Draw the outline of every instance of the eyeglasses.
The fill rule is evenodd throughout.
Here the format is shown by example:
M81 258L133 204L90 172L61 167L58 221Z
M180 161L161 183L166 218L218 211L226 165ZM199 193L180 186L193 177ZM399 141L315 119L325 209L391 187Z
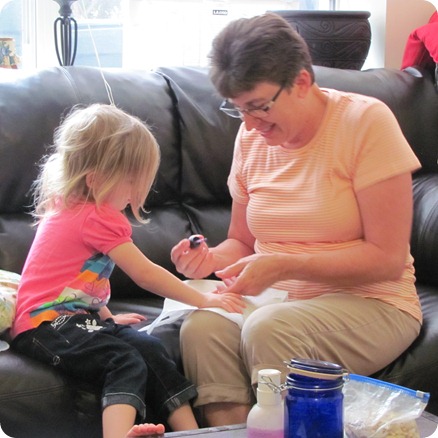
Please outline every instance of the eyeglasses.
M255 107L243 109L233 106L228 100L224 100L221 105L219 109L226 114L231 117L236 118L241 118L245 115L249 115L256 118L263 118L267 117L270 110L284 88L283 84L269 102L263 105Z

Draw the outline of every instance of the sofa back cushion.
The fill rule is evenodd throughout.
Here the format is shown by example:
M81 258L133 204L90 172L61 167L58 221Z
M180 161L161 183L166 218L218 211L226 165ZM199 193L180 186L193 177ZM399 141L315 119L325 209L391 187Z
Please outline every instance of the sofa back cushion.
M85 105L95 102L110 103L104 80L108 83L114 100L117 106L137 116L148 124L161 146L161 165L154 189L154 195L148 201L148 208L154 211L154 218L150 225L134 227L136 234L140 228L146 234L156 237L151 247L143 237L143 248L147 254L153 253L157 263L170 265L169 256L170 241L166 244L166 237L172 227L172 221L163 219L166 214L161 207L180 204L180 137L173 99L166 81L162 75L153 72L107 69L102 76L100 69L85 67L57 67L33 72L0 69L0 257L0 268L20 273L35 232L29 212L31 203L30 188L37 175L41 158L46 155L53 140L53 131L59 124L63 115L76 105ZM175 227L178 234L183 232L180 227ZM177 240L173 236L172 244Z
M375 97L386 103L395 115L405 136L422 164L421 173L427 172L438 173L438 91L435 89L431 73L410 68L405 71L389 69L372 69L364 71L338 70L322 67L315 67L316 81L320 86L358 93Z
M208 78L207 69L182 67L162 68L154 72L122 69L99 69L91 67L56 67L34 72L0 69L0 262L0 268L20 273L35 231L30 225L30 187L38 172L38 164L52 142L53 131L65 113L74 105L98 102L110 103L104 79L108 84L116 105L146 121L160 144L162 156L157 180L146 204L151 220L149 224L134 226L133 233L134 240L145 254L155 262L176 273L169 256L171 247L183 237L200 232L208 236L210 245L214 245L225 238L229 222L231 201L226 183L232 158L234 139L241 120L230 118L218 111L221 100ZM342 70L316 66L315 71L317 83L322 86L374 96L385 102L395 114L406 137L422 163L422 170L414 177L438 173L438 98L432 78L415 69L404 72L396 70L380 69L364 71ZM419 221L425 216L416 214L413 237L413 252L419 264L431 263L428 253L423 251L425 243ZM114 294L138 296L143 293L116 269L112 278ZM436 242L436 220L427 224L428 242ZM437 281L429 268L424 271L418 265L417 270L421 278L428 281ZM417 202L418 211L424 211Z

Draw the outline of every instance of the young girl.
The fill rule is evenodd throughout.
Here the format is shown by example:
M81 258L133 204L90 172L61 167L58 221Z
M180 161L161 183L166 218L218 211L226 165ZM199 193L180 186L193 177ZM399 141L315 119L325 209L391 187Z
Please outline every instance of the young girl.
M39 222L36 236L25 263L18 292L16 317L12 329L12 349L53 366L74 377L102 386L103 438L119 438L164 432L163 425L145 424L134 426L136 415L145 418L145 405L154 406L174 430L195 429L197 425L189 403L197 394L194 386L179 373L158 339L136 330L129 325L145 319L139 314L112 315L107 306L110 296L109 278L115 263L143 289L199 307L222 307L227 310L241 312L241 299L235 295L203 294L189 287L167 271L146 258L132 242L130 223L122 212L129 204L136 219L143 223L141 212L159 166L159 147L148 129L141 121L110 105L95 104L85 108L75 108L55 132L53 154L46 160L35 186L35 214Z

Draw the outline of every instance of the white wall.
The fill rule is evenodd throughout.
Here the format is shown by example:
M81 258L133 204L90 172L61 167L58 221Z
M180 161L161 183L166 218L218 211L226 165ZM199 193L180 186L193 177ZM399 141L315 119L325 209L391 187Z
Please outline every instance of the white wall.
M432 3L438 5L436 0L431 3L426 0L387 0L387 6L386 34L385 49L385 59L384 66L390 68L400 68L403 56L405 45L409 35L412 31L428 22L430 17L436 9Z
M352 10L368 10L371 14L369 21L371 26L372 36L372 40L368 57L362 69L381 67L394 68L399 69L402 61L404 50L409 34L415 29L427 23L435 8L432 3L438 5L438 0L431 0L432 4L427 0L338 0L338 8Z

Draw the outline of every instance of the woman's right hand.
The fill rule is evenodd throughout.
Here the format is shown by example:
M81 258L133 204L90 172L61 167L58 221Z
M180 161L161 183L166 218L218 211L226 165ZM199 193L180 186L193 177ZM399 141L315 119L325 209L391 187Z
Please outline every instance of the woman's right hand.
M203 236L199 235L202 240L198 247L192 248L190 246L190 240L187 238L182 240L171 249L171 259L179 273L183 274L186 278L199 279L204 278L210 275L214 270L214 264L213 255L208 246L203 239Z

